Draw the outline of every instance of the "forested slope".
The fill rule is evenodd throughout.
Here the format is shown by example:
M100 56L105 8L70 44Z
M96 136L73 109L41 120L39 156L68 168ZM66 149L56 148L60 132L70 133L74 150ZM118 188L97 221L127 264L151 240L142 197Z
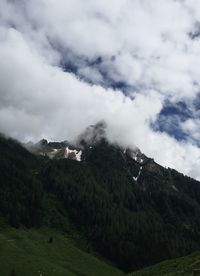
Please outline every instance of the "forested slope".
M156 263L163 260L188 254L200 248L200 183L173 170L163 168L150 159L142 167L141 173L137 181L132 178L137 176L141 166L116 145L110 145L104 138L91 147L87 146L83 152L83 158L81 162L66 159L54 160L31 154L14 141L0 137L0 210L2 218L9 224L17 228L24 226L29 228L42 226L56 229L70 234L75 230L80 233L87 241L88 250L98 253L125 271L129 271Z

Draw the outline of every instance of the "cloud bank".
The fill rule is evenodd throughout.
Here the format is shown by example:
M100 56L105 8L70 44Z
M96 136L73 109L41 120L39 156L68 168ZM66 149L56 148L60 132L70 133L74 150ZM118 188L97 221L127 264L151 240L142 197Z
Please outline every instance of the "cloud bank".
M52 140L73 139L83 131L88 125L93 124L101 120L105 120L108 126L107 135L112 142L117 142L125 146L138 146L144 153L163 165L172 167L195 178L200 179L200 172L198 168L200 163L199 132L200 121L198 105L200 80L199 76L200 60L200 8L197 0L168 0L104 0L100 1L92 0L85 1L77 0L30 0L26 1L2 0L0 6L0 131L21 140L38 140L44 137ZM179 106L179 113L165 112L167 101L172 106ZM178 139L174 134L176 129L185 136ZM188 111L189 116L184 115L183 105Z

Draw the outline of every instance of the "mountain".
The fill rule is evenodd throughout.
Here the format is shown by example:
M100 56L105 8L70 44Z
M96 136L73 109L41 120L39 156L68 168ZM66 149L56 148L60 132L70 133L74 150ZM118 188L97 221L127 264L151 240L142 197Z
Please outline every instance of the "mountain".
M30 142L24 145L29 151L35 154L48 157L51 159L63 159L67 158L68 159L72 159L77 161L81 161L82 150L80 149L81 148L77 149L69 143L67 141L59 142L49 142L45 139L42 139L42 140L35 144L31 143Z
M74 144L67 142L69 141L55 142L49 142L45 139L40 140L40 141L35 144L31 142L24 144L24 147L31 152L38 155L50 157L48 158L53 159L72 159L78 161L83 161L83 157L82 154L84 149L84 153L85 152L90 149L100 141L106 137L106 126L105 122L102 121L94 125L89 126L77 139Z
M24 147L31 152L37 155L45 156L51 159L72 159L78 161L85 161L85 158L94 146L101 142L102 140L106 140L106 125L103 121L93 125L89 126L77 139L73 144L67 141L57 142L49 142L45 139L41 140L35 144L31 142L24 144ZM124 152L122 154L134 159L138 164L144 165L149 160L145 155L136 147L133 149L128 148L120 149Z
M72 235L73 239L78 239L73 236L74 230L87 242L87 250L108 260L124 271L132 271L168 259L186 255L200 248L200 183L170 168L166 169L158 164L152 159L145 156L138 148L132 149L123 148L118 145L109 144L104 135L105 127L103 123L88 128L84 134L77 138L75 146L67 142L53 143L43 140L42 145L34 154L27 150L15 141L1 137L0 142L0 177L1 181L0 190L0 214L6 223L20 229L24 226L28 229L46 227ZM45 152L51 152L55 149L62 151L68 149L75 152L73 156L81 152L81 158L72 158L68 155L50 156Z

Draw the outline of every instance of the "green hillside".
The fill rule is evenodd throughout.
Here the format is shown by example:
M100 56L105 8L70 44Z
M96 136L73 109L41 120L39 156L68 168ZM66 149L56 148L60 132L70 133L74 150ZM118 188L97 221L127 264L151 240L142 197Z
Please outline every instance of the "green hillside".
M31 229L31 230L8 228L1 228L0 233L0 276L7 276L13 275L20 276L35 276L39 275L46 276L73 276L78 275L82 276L84 275L91 276L112 276L123 275L123 273L93 256L77 248L71 240L67 236L56 231L45 228L39 229ZM50 237L52 237L52 243L49 242Z
M171 260L164 261L160 263L150 267L128 274L130 276L173 276L177 275L182 276L199 276L200 274L200 252L198 251L188 256Z

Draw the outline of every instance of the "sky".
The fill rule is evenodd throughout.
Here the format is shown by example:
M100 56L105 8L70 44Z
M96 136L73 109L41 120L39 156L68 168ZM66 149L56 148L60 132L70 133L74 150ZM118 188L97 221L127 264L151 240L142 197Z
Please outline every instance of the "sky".
M183 173L200 180L200 24L200 9L199 0L85 0L0 0L0 132L23 141L37 141L44 137L50 140L68 140L72 141L90 125L103 120L107 123L107 139L123 146L138 147L148 156L164 166L174 168Z

